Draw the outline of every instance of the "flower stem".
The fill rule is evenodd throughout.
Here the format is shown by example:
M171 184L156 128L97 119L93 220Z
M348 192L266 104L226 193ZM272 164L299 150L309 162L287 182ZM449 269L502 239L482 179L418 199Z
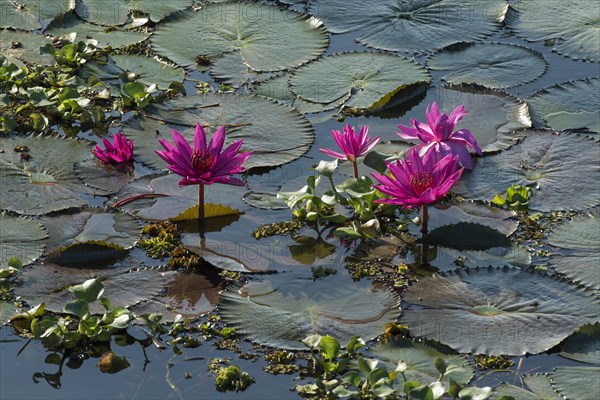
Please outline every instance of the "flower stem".
M424 204L423 206L422 204L422 213L421 224L421 228L420 230L423 235L426 235L428 232L428 206Z
M198 186L198 201L199 213L199 217L198 219L200 224L204 223L205 218L204 189L204 184L200 183Z
M359 175L358 174L358 168L356 160L352 161L351 161L353 166L354 176L354 178L358 179Z

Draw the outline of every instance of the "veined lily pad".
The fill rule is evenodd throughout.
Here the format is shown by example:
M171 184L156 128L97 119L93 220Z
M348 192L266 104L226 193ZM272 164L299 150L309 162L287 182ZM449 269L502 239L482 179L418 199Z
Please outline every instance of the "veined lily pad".
M341 342L346 342L353 336L357 335L369 341L383 332L386 323L395 321L399 310L399 301L396 295L383 287L374 287L368 282L332 282L332 277L313 281L309 279L293 278L282 275L250 282L237 289L229 289L223 292L219 312L225 322L249 339L267 346L297 350L306 349L301 341L310 334L315 333L334 336Z
M586 0L577 0L567 3L560 0L552 0L544 1L543 5L532 0L521 0L515 3L511 3L510 8L506 16L506 22L509 28L528 41L542 41L549 42L554 51L574 59L582 59L594 62L600 61L600 39L598 35L598 21L600 21L600 12L594 3Z
M107 47L118 48L141 42L149 37L149 33L134 31L126 31L118 29L109 28L84 22L71 13L70 13L54 20L45 31L46 35L61 36L70 34L76 32L78 40L94 39L98 42L97 46L101 48Z
M600 90L600 78L590 78L589 79L566 82L544 89L535 93L527 99L533 116L535 125L539 127L548 126L554 130L575 129L583 128L593 132L600 132L600 101L597 94Z
M31 263L41 256L44 250L44 245L42 240L48 237L47 229L38 222L28 218L9 216L0 212L0 265L6 266L10 257L18 257L24 265Z
M482 250L460 250L448 247L438 246L435 247L436 255L435 259L431 261L431 265L443 272L456 269L457 266L463 268L468 267L473 268L481 265L485 265L497 267L511 266L520 267L528 267L531 263L531 256L527 249L516 245L507 245L502 247L493 247Z
M530 202L530 209L545 211L565 209L580 210L600 205L600 191L598 191L598 182L600 178L600 165L597 161L600 144L592 139L580 135L564 133L560 135L554 135L547 133L525 132L526 137L525 141L506 150L499 154L475 160L473 171L463 173L461 179L452 190L458 194L466 198L490 201L496 194L505 192L511 184L534 187L534 194ZM586 166L583 170L582 165Z
M50 20L71 10L74 4L73 0L55 0L51 2L44 0L19 0L18 2L10 0L0 0L0 28L10 28L28 30L36 30L42 27L41 20Z
M143 14L147 14L153 22L157 22L169 15L177 11L190 7L192 4L192 0L172 0L166 1L144 0L110 0L111 4L107 4L105 0L79 0L75 9L78 16L84 20L95 24L111 26L125 24L128 20L128 16L132 13Z
M352 53L339 53L315 61L297 69L292 76L289 81L291 91L298 97L309 102L329 104L344 99L348 99L345 103L349 108L373 111L382 108L396 94L411 85L420 84L428 84L431 79L427 71L416 63L406 58L389 54L374 52L356 52Z
M447 46L461 41L481 39L500 28L508 7L506 1L496 0L486 3L483 8L479 0L380 0L375 3L358 0L317 0L311 3L310 12L324 21L328 29L334 33L342 33L365 29L356 40L361 44L380 49L394 51L424 52Z
M563 367L556 368L550 377L553 387L565 398L569 400L595 400L600 398L600 367Z
M559 226L549 235L548 240L549 244L560 248L560 254L552 257L551 264L557 272L564 274L569 278L578 283L592 288L596 290L600 290L600 272L598 268L600 264L600 222L597 214L591 216L577 217Z
M15 58L22 61L26 61L33 64L48 65L53 65L55 62L54 58L48 55L44 55L40 54L39 48L49 43L52 43L50 39L42 35L20 31L4 30L0 30L0 49L3 56L10 59Z
M440 71L444 73L442 79L451 84L476 84L495 89L508 88L535 80L545 72L547 63L542 54L528 48L516 45L499 43L478 43L466 44L462 43L440 51L433 56L427 61L427 66L435 71Z
M246 64L255 71L277 71L298 66L319 56L325 49L328 43L328 37L320 21L291 11L257 3L230 2L218 4L205 4L200 11L183 13L158 28L152 38L152 46L160 54L186 68L192 68L196 65L197 55L213 58L223 53L239 51ZM288 43L295 43L292 49Z
M277 198L276 194L272 193L251 192L244 195L242 199L245 203L253 207L258 208L272 210L287 209L289 208L282 199Z
M230 87L237 88L259 81L263 81L275 75L277 73L262 73L254 71L251 67L246 64L241 54L236 51L224 54L217 58L211 63L210 70L210 74L218 81Z
M9 322L10 320L17 312L16 308L13 302L10 301L0 300L0 327L5 324Z
M583 326L575 333L564 341L562 345L562 350L560 355L564 357L582 362L600 366L600 323L598 323Z
M529 270L491 267L459 270L425 279L408 288L404 296L404 301L420 307L404 309L400 322L409 326L412 335L420 336L443 343L462 353L472 352L493 355L522 355L528 353L535 354L545 351L559 343L579 326L597 321L600 301L593 296L563 280Z
M123 306L128 307L149 299L159 294L164 287L168 277L174 273L155 270L146 270L136 271L105 269L101 270L72 268L49 264L47 265L38 265L24 272L19 276L15 285L15 294L32 306L42 303L46 303L46 310L56 312L62 312L64 305L73 299L73 294L68 291L68 287L79 284L96 276L105 286L104 296L111 299L111 307ZM90 308L90 312L99 313L103 311L100 305L92 304Z
M244 142L241 151L251 151L253 154L245 164L246 168L278 166L302 156L312 144L313 134L310 123L296 111L270 101L261 97L226 94L217 95L209 94L201 96L190 96L172 101L166 104L147 107L147 113L145 117L133 120L128 124L124 131L136 144L134 151L136 158L154 168L166 168L165 162L156 155L155 150L159 148L158 139L164 139L171 141L171 129L177 129L191 144L197 123L203 125L207 131L214 131L220 124L226 127L226 144L243 138Z
M562 398L552 387L548 375L525 375L521 378L529 390L506 383L502 383L493 390L490 400L498 400L504 396L508 397L511 396L515 399L524 400L562 400Z
M136 178L136 173L135 169L128 165L117 166L105 165L100 162L96 157L94 157L75 164L73 168L75 175L86 184L91 187L95 196L107 196L115 193Z
M2 195L0 195L0 209L9 210L22 214L42 214L80 206L87 204L78 194L92 192L75 175L73 171L75 164L91 157L91 143L82 140L72 139L65 139L55 136L20 136L0 137L0 148L5 149L5 153L0 153L0 168L3 172L0 177L2 184ZM28 150L23 152L12 151L17 146L24 146Z

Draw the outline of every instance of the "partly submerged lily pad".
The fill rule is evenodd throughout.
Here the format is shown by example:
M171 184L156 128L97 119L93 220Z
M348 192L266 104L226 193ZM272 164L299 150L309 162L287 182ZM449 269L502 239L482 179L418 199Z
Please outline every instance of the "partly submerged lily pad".
M23 264L26 265L34 261L41 256L44 250L44 245L42 240L48 237L48 233L45 227L37 221L27 218L10 216L0 212L0 265L4 266L8 265L8 260L12 257L18 257Z
M600 91L600 78L590 78L588 79L572 81L558 84L537 92L527 98L535 125L539 127L547 126L555 130L576 129L586 129L592 132L600 132L600 101L598 95Z
M555 369L553 373L550 377L553 387L565 398L569 400L597 400L600 396L600 367L561 367Z
M595 324L585 325L563 342L560 355L567 358L586 363L600 366L600 323L596 322Z
M346 106L353 109L374 111L385 106L394 95L412 85L419 84L428 84L431 79L427 71L418 64L406 58L390 54L375 52L353 52L334 54L317 60L299 68L295 71L289 81L291 91L298 97L308 102L329 104L344 99Z
M8 30L0 30L0 48L2 55L10 60L14 58L23 61L29 62L33 64L48 65L52 65L56 62L52 56L45 54L41 54L39 48L53 42L45 36L28 32Z
M424 279L407 289L403 300L419 307L405 308L400 322L409 326L412 335L438 341L449 346L462 353L478 353L492 355L511 355L536 354L547 350L558 344L578 327L597 320L600 301L590 294L560 279L541 273L513 268L490 268L463 269Z
M574 0L567 3L561 0L547 0L542 3L538 3L533 0L522 0L511 3L506 18L507 26L519 36L529 41L542 41L552 46L552 50L571 58L579 60L580 59L596 62L600 61L600 38L598 34L598 21L600 21L600 11L594 1L584 0Z
M596 290L600 290L600 271L598 267L600 264L600 221L597 214L589 216L582 216L576 217L571 220L560 225L549 235L548 240L549 244L560 248L560 253L552 257L551 264L557 272L564 274L575 282L582 285L592 288Z
M0 0L0 28L10 28L28 30L34 30L42 28L42 20L50 20L71 10L74 4L73 0L53 0L51 3L46 0L21 0L17 1L9 0Z
M85 201L80 197L80 193L91 193L91 190L78 179L73 172L75 164L91 157L91 143L76 139L66 139L54 136L29 135L31 136L18 136L0 137L0 148L5 150L0 156L0 168L2 172L2 194L0 198L0 209L13 211L22 214L42 214L85 205ZM13 151L17 146L21 146L22 152Z
M462 43L443 50L433 55L427 62L427 66L434 71L443 71L442 79L451 84L477 84L488 88L501 89L515 86L535 80L545 72L547 63L542 54L528 48L517 45L498 43L474 43L468 44Z
M294 350L307 349L301 342L305 337L313 333L335 336L340 342L346 342L353 336L357 335L369 341L384 331L386 323L394 322L399 312L399 298L384 287L374 287L368 282L335 282L335 275L315 281L311 279L292 277L282 274L251 281L239 288L223 291L219 312L224 322L233 327L247 338L263 345Z
M461 41L481 39L500 28L509 4L502 0L494 0L486 3L484 8L479 0L416 0L412 1L382 0L375 2L367 2L360 0L316 0L311 3L310 12L324 21L329 31L336 33L344 33L360 30L361 35L355 40L362 44L379 49L394 51L426 52L450 45Z
M309 148L313 140L313 132L310 123L296 111L258 96L240 96L231 94L190 96L172 101L162 105L153 105L146 108L146 116L130 121L123 132L137 144L134 150L135 158L155 168L161 169L166 167L165 163L154 151L159 148L158 139L165 139L171 142L171 129L176 129L192 144L196 124L201 123L209 133L224 124L226 130L226 144L241 139L245 140L241 151L251 151L253 156L244 164L246 168L278 166L302 156Z
M111 4L107 4L105 0L78 0L75 10L78 16L82 19L95 24L108 26L121 25L126 23L130 14L134 13L138 15L143 14L148 15L153 22L157 22L171 14L189 7L193 4L192 0L171 0L167 1L145 0L111 0Z
M205 4L200 11L181 13L158 28L152 38L152 47L160 54L186 68L192 68L196 65L198 56L213 58L224 53L238 51L247 65L255 71L261 72L282 70L298 66L319 56L325 49L328 43L328 36L320 21L288 10L257 3L228 2L217 4Z
M520 400L562 400L563 398L553 389L548 375L542 374L538 375L524 375L522 378L523 382L529 390L506 383L502 383L493 390L490 400L498 400L504 397L508 398L511 397Z
M571 210L580 210L590 208L600 204L600 192L597 187L600 176L600 165L597 160L600 143L581 135L564 133L557 135L541 132L524 132L525 141L498 154L475 160L473 171L463 172L461 179L452 190L465 198L490 201L496 194L505 192L511 184L534 187L534 194L529 203L532 210L547 211L566 209Z

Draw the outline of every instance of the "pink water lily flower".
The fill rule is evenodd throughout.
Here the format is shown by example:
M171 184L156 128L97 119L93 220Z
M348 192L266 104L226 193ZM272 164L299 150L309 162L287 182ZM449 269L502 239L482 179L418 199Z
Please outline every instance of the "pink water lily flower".
M432 102L431 109L427 108L426 113L427 124L411 118L412 128L400 125L398 125L401 131L396 133L403 139L416 140L420 140L424 142L416 146L422 158L426 153L435 152L439 160L447 155L458 155L460 164L464 167L469 170L473 168L473 162L467 146L472 147L480 156L482 152L471 132L467 129L453 130L455 126L467 113L462 105L454 109L449 116L444 113L440 113L436 102Z
M105 149L98 145L94 148L93 153L103 164L116 166L134 163L133 162L133 140L127 140L125 135L121 133L116 133L113 137L113 142L106 138L103 138Z
M358 173L356 159L364 155L376 145L381 138L378 136L372 139L368 134L368 125L361 128L359 133L357 134L354 128L347 124L346 123L343 133L337 130L332 130L331 133L338 146L342 151L342 153L337 152L330 149L322 148L320 151L330 156L340 159L345 159L349 161L353 164L355 178L358 178Z

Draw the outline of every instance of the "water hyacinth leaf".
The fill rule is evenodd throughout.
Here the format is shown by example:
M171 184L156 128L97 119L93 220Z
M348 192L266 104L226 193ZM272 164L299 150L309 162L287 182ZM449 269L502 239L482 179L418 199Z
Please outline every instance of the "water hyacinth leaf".
M400 322L409 326L412 334L441 342L462 353L478 353L492 355L511 355L536 354L547 350L558 344L576 328L587 323L595 322L600 301L595 297L563 280L530 270L487 267L489 268L461 269L423 279L406 290L403 301L420 307L404 309Z
M127 22L130 14L134 12L137 13L147 14L153 22L157 22L171 14L189 7L192 5L192 0L174 0L158 2L153 0L112 0L108 4L106 0L81 0L77 2L75 10L77 15L84 20L99 25L104 25L108 26L121 25Z
M10 216L0 212L0 266L7 266L9 260L13 257L18 257L24 266L34 261L41 256L44 250L44 245L43 240L48 237L48 233L45 227L37 221L27 218Z
M450 379L459 384L465 384L470 381L473 376L473 371L467 359L457 354L447 347L427 342L422 342L415 340L399 339L382 343L371 348L371 352L376 356L382 366L392 372L402 361L405 365L405 369L402 374L398 373L394 385L402 388L405 381L434 382L439 378L440 373L436 367L436 358L442 359L446 366L447 373L442 381L447 384Z
M590 287L596 290L600 290L600 272L597 267L600 263L600 235L598 214L594 214L589 216L579 216L558 226L552 231L548 237L548 243L559 248L559 254L552 255L551 264L557 272L564 274L570 279L579 284Z
M384 287L375 287L364 281L342 285L331 281L332 276L315 281L303 279L276 276L252 281L239 288L222 291L219 308L223 321L240 332L244 332L246 338L263 345L294 350L305 350L302 340L311 333L334 336L343 344L356 334L368 341L383 332L386 323L393 322L399 313L399 298Z
M0 137L0 148L7 150L0 154L0 168L3 172L2 177L2 194L0 194L0 209L8 210L23 214L42 214L82 206L87 203L80 197L80 193L91 193L91 189L87 187L74 175L73 170L75 164L91 157L91 142L75 139L65 139L55 136L31 136L18 136ZM24 146L26 155L22 152L12 151L17 146Z
M70 0L57 0L50 3L44 0L20 0L17 2L10 0L0 0L0 9L2 13L0 20L0 28L10 28L28 30L35 30L43 27L42 20L51 20L58 16L66 13L72 9L74 2Z
M448 46L457 42L482 39L500 28L508 7L506 1L494 0L486 3L484 8L478 0L414 0L408 1L384 0L373 3L356 0L349 1L341 0L317 0L311 3L310 12L325 22L328 29L333 33L343 33L360 30L361 35L355 41L381 50L419 52L425 52Z
M534 193L530 203L530 209L546 212L560 209L579 210L590 208L600 204L600 194L597 183L600 178L600 165L597 160L600 143L582 135L563 133L557 136L549 133L526 131L523 135L527 137L523 142L506 150L499 154L477 159L473 171L463 173L460 181L454 186L453 191L464 198L490 201L496 194L505 192L506 188L513 184L534 188ZM581 165L587 167L582 170Z
M583 326L575 333L563 342L560 355L567 358L586 363L600 366L600 323L598 323Z
M92 39L97 41L97 47L103 48L107 47L118 48L135 44L144 41L149 37L149 33L137 31L127 31L119 29L108 28L101 26L85 22L78 18L74 14L69 13L54 20L46 29L44 33L57 37L67 35L73 33L77 33L77 40L81 40Z
M9 322L11 319L17 312L16 308L13 302L11 301L0 300L0 326L1 326Z
M563 396L567 399L588 400L595 400L600 398L600 367L561 367L555 369L553 373L550 377L553 387Z
M431 79L427 71L418 64L406 58L389 54L374 52L351 52L334 54L317 60L297 69L292 76L289 81L291 91L298 97L304 100L316 103L331 103L343 98L350 96L346 102L347 106L353 109L368 110L376 110L385 106L394 95L411 85L420 84L428 84Z
M92 278L97 278L104 286L104 296L110 298L111 307L128 307L147 300L159 294L164 287L165 283L171 272L152 270L145 270L133 271L116 269L84 269L65 267L52 264L38 265L33 268L23 272L17 279L14 287L15 294L19 296L30 305L35 304L45 303L47 311L62 312L64 305L71 301L76 297L68 290L71 286L78 285ZM104 309L98 302L90 304L90 313L103 313Z
M103 82L118 90L124 82L118 77L125 72L133 72L135 75L135 79L149 86L153 84L157 84L159 89L166 90L172 82L182 82L185 76L185 72L180 68L163 63L153 58L137 55L112 55L108 63L101 63L97 61L85 64L79 75L87 81L91 76L96 76Z
M594 62L600 61L600 39L597 31L600 12L593 2L582 0L576 0L567 4L559 0L544 1L543 6L532 0L522 0L515 3L511 3L510 8L506 16L506 22L509 28L519 36L529 41L543 41L551 46L553 51L577 60L586 60Z
M247 65L252 69L259 72L276 71L298 66L319 56L325 49L328 43L328 36L320 21L279 7L255 3L230 2L221 4L206 4L200 11L182 13L160 26L152 37L152 47L160 54L186 68L194 68L198 55L213 58L224 53L238 51ZM291 42L295 43L292 49L288 46ZM180 34L187 31L186 35Z
M528 48L516 45L497 43L477 43L467 44L461 43L434 54L427 62L427 66L434 71L443 71L442 79L451 84L477 84L485 87L497 89L507 88L520 85L535 80L546 71L547 63L542 54Z
M592 132L600 132L600 101L597 94L600 90L600 78L590 78L589 79L579 80L561 83L539 91L527 98L536 127L542 127L547 126L555 130L576 129L586 129Z
M196 124L200 123L210 135L218 126L224 125L226 130L225 146L237 140L244 139L241 151L251 151L253 156L244 164L246 168L278 166L302 156L309 148L313 140L313 132L310 123L296 111L258 96L239 96L231 94L190 96L172 101L162 105L152 105L146 108L146 116L130 121L124 130L125 134L137 144L134 152L135 158L154 168L161 169L166 167L165 163L154 151L159 148L158 139L164 139L171 141L171 129L177 129L188 142L192 141ZM286 135L281 133L284 126Z
M522 377L523 381L527 387L527 389L506 383L502 383L493 389L492 395L490 396L490 400L499 400L504 396L508 397L511 396L515 399L524 400L560 400L564 399L552 388L548 375L542 374L538 375L525 375Z
M17 59L21 61L26 61L33 64L48 65L54 65L55 61L53 57L49 55L40 53L39 48L52 43L51 40L42 35L27 32L7 30L0 30L0 49L3 56L10 60Z

